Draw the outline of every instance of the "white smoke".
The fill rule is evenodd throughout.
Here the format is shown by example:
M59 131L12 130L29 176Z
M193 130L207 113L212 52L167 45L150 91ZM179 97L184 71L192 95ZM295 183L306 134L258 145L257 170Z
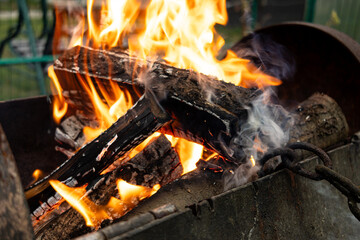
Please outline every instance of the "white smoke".
M258 164L252 168L249 158L253 156L256 162L269 150L286 145L289 140L289 135L290 129L294 122L290 115L282 106L273 104L270 102L270 98L275 94L272 89L268 88L247 108L248 112L248 119L241 127L233 141L233 143L230 148L240 146L243 150L248 163L246 163L241 165L235 170L229 174L224 174L224 186L226 190L244 184L253 178L260 167Z

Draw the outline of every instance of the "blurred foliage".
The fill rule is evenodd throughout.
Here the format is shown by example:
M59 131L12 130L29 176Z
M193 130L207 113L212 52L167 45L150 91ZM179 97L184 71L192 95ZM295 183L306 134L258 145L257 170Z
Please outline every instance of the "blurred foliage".
M316 0L314 16L314 23L330 26L344 32L358 41L360 41L360 0ZM0 66L0 100L4 100L38 95L39 93L36 77L34 70L34 65L28 64L20 64L22 65ZM216 26L216 30L225 40L225 45L222 52L218 56L223 57L226 50L242 38L247 21L251 21L256 17L256 13L260 14L262 12L248 12L248 18L243 17L245 2L274 5L279 0L270 0L266 1L258 0L227 0L227 5L232 7L228 9L229 15L229 24L226 26ZM15 26L17 22L18 10L17 0L0 0L0 40L5 38L10 28ZM30 14L32 17L31 21L36 37L40 34L42 27L40 0L27 0L29 12L37 14ZM9 58L20 57L6 45L2 58ZM25 28L23 25L21 34L15 39L26 39ZM49 22L50 27L52 19L51 9L48 10ZM49 81L47 77L46 82L48 86ZM280 12L275 14L281 14Z
M325 25L332 27L347 34L360 43L360 0L317 0L316 2L314 18L314 23Z
M17 64L15 65L4 65L0 66L0 101L4 100L34 96L39 95L40 93L33 64ZM16 26L18 18L18 8L17 1L13 0L0 0L0 41L4 39L7 36L9 29ZM28 0L27 2L30 10L40 13L31 19L32 28L33 28L35 36L39 36L42 30L42 24L40 6L40 0ZM6 44L1 59L21 57L10 48L9 44ZM20 34L15 39L15 41L28 39L25 31L25 25L23 25ZM50 79L46 79L47 85Z
M336 26L340 24L341 22L341 21L336 11L334 10L332 10L330 18L327 22L326 25L330 27L332 26Z

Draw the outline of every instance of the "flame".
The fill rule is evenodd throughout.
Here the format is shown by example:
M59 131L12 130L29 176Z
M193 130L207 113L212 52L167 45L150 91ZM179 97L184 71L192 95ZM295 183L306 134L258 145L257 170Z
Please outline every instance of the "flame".
M146 58L157 58L161 56L171 65L181 68L191 69L209 75L215 76L219 79L245 87L258 87L262 88L271 85L278 85L282 82L275 78L262 73L246 60L238 58L234 52L228 50L226 58L218 61L217 56L220 50L224 45L225 41L215 30L215 24L225 25L228 19L225 0L196 0L192 1L182 0L152 0L146 10L145 29L138 38L133 38L129 39L129 49L132 54Z
M145 59L157 59L161 58L171 65L180 68L191 69L243 87L253 87L264 88L270 85L280 85L281 81L262 72L245 59L238 58L234 52L228 50L225 58L221 60L217 58L220 51L226 41L215 31L215 24L225 25L228 19L225 0L153 0L149 1L131 0L102 0L101 12L97 11L94 0L88 0L86 17L82 14L82 18L72 33L72 38L69 42L69 47L81 45L89 45L96 48L110 49L116 47L127 45L129 49L130 55ZM83 129L87 141L91 141L109 127L134 104L128 91L122 89L111 80L106 87L101 82L79 74L77 78L80 86L80 91L85 93L89 98L99 124L97 128L88 126ZM120 199L112 198L106 206L97 206L84 197L85 189L73 190L56 181L51 181L53 188L71 202L76 201L81 203L70 203L82 213L88 225L97 227L100 221L95 219L110 218L117 214L121 215L125 211L125 195ZM184 174L196 168L196 163L202 156L203 146L182 139L167 135L167 137L177 151L184 170ZM54 119L58 124L67 111L68 106L63 95L63 90L52 65L48 71L52 81L52 91L54 95ZM139 152L155 137L161 133L155 133L128 154L129 157L133 157ZM154 190L142 189L139 193L136 189L136 199L140 199ZM90 59L86 59L82 65L89 69L93 63ZM119 190L133 187L127 187L123 182L119 181ZM59 23L54 31L61 31ZM252 162L254 166L255 161L252 156ZM144 5L147 5L144 13ZM109 69L109 77L111 73Z
M156 193L160 187L159 183L151 188L142 186L133 185L128 183L123 180L119 179L117 183L120 199L113 197L110 198L109 202L105 205L97 205L88 198L86 196L86 185L81 187L73 188L69 187L57 180L50 180L49 182L54 189L75 209L83 216L87 226L91 226L98 229L102 221L106 219L110 219L119 218L136 206L140 201Z
M175 149L178 154L180 161L183 167L183 174L185 174L196 169L196 164L202 156L204 147L201 145L181 138L170 136L172 135L165 134L165 135ZM150 141L157 137L158 137L162 134L158 132L156 132L149 137L129 153L128 156L131 158L140 152L148 145Z
M137 15L138 17L141 2L136 0L108 0L107 3L102 5L101 14L100 24L97 24L95 19L94 21L93 10L94 0L89 0L87 12L89 28L89 39L92 39L95 45L100 46L104 46L113 47L118 46L121 42L121 35L130 31L131 27L135 22Z
M252 167L255 167L256 163L256 161L253 155L251 155L250 160Z
M54 98L53 101L53 118L57 124L59 124L62 118L66 113L67 112L68 104L66 103L62 93L62 89L59 82L57 77L54 71L53 65L51 65L48 69L48 74L51 79L52 79L51 83L51 87L53 94Z
M33 173L32 175L33 179L34 182L38 181L43 175L43 173L40 169L36 169Z
M152 195L157 192L160 188L159 184L155 184L153 188L149 188L142 186L134 185L130 184L125 181L121 179L117 180L117 185L119 193L120 199L126 203L132 203L135 201L140 201L145 198Z
M39 180L44 177L44 172L39 169L36 169L32 174L33 180L29 183L29 187L30 186L35 183Z
M215 76L219 79L245 87L252 87L256 86L262 88L269 85L279 85L281 81L263 73L250 64L248 60L238 58L234 52L228 50L226 58L218 61L217 56L225 41L215 30L215 24L225 25L228 19L225 0L153 0L147 3L137 0L126 0L122 1L114 0L101 1L101 11L95 10L99 7L95 5L94 0L88 0L86 20L83 13L79 24L75 27L69 47L85 44L100 48L110 48L123 45L124 40L129 47L130 54L145 58L157 58L161 57L171 65L181 68L193 69L199 72ZM103 86L99 81L96 88L89 76L83 77L79 75L82 90L89 96L100 126L96 128L85 127L84 132L88 142L93 139L110 126L132 106L132 101L129 93L121 89L110 80L110 88ZM58 123L67 112L67 105L62 94L62 89L52 67L49 67L49 75L53 80L55 87L53 91L57 96L54 100L54 119ZM202 147L181 141L177 148L179 153L187 155L191 152L198 156ZM147 144L142 144L132 155L141 150ZM140 14L145 4L147 4L145 14ZM192 169L196 165L192 163L185 169ZM91 64L84 62L86 68L91 68ZM179 150L184 148L189 147L189 151ZM189 156L185 156L181 159L189 159Z
M179 156L181 164L182 164L183 168L183 174L185 174L196 169L196 164L202 156L203 151L204 147L202 145L192 142L188 141L184 139L179 139L175 146L175 148Z

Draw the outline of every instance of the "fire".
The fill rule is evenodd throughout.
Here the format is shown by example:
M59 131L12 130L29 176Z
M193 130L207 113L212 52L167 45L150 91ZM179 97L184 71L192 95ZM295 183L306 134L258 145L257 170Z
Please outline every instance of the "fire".
M198 161L202 156L203 151L204 147L202 145L188 141L183 139L179 139L179 140L175 146L175 148L179 156L181 164L182 164L183 168L183 174L184 174L193 170L196 169L196 164Z
M253 155L251 155L250 160L252 167L255 167L256 163L255 159Z
M39 169L36 169L32 174L33 180L28 184L31 185L35 183L39 180L44 177L44 172Z
M196 164L202 156L204 147L202 145L192 142L188 141L184 139L171 136L172 135L165 135L175 149L178 154L181 163L183 167L183 174L185 174L196 169ZM148 145L151 140L155 138L160 136L160 132L156 132L149 137L129 153L128 155L131 159L133 157Z
M33 173L32 175L33 179L34 182L38 181L41 177L42 179L43 173L40 169L36 169Z
M131 27L134 23L139 13L141 2L136 0L108 0L106 4L102 5L101 14L100 24L97 24L93 13L94 0L88 0L87 17L89 30L89 39L94 41L95 46L104 46L113 47L118 46L121 41L121 37L124 33L128 33L131 29Z
M130 53L139 57L157 59L161 57L171 65L181 68L193 69L199 72L215 76L219 79L245 87L262 87L281 84L280 80L264 74L249 63L249 60L240 59L233 52L229 51L223 60L218 60L217 56L225 41L215 30L215 24L225 25L228 19L225 0L196 0L192 1L182 0L153 0L147 3L145 14L140 14L145 4L138 0L126 0L122 1L112 0L102 1L101 12L95 10L99 7L94 5L94 0L88 0L86 20L83 13L83 18L75 29L69 47L80 45L84 43L100 48L111 48L117 46L123 46L123 42L127 41ZM109 127L132 106L133 102L128 92L119 88L114 82L110 81L110 89L97 82L98 88L96 88L90 78L78 76L80 80L82 89L89 96L100 124L96 129L87 127L83 130L88 141L92 140ZM54 119L58 124L67 111L67 104L62 94L62 88L54 73L53 67L49 67L49 75L53 81L54 105ZM181 141L176 149L195 149L187 151L179 150L180 155L184 152L188 155L190 151L198 156L202 148L194 143L186 143ZM194 162L188 166L184 169L193 169ZM133 154L133 155L146 145L142 144ZM191 158L185 155L182 159Z
M228 51L226 58L218 61L217 56L220 50L224 45L225 41L215 30L215 24L225 25L228 19L225 0L196 0L192 1L182 0L152 0L146 9L145 30L138 38L131 38L129 41L129 49L132 54L146 58L157 58L160 56L170 64L176 67L195 70L202 73L215 76L219 79L245 87L263 87L271 85L279 85L281 81L273 77L263 74L254 67L250 65L248 60L238 58L235 53Z
M234 52L228 50L226 57L220 61L217 57L220 50L224 45L225 41L215 30L215 24L225 25L228 19L225 0L153 0L149 1L131 0L103 0L100 12L96 10L94 0L88 0L87 7L87 15L83 14L78 26L74 29L72 38L69 42L69 47L86 44L96 48L110 49L114 47L128 46L130 54L143 59L163 59L170 65L180 68L191 69L206 74L215 76L219 79L244 87L256 87L263 88L270 85L279 85L281 81L263 73L247 60L238 58ZM105 86L98 82L96 88L92 79L78 75L81 87L80 91L86 93L90 100L99 124L98 128L85 127L84 131L87 141L91 141L109 127L133 105L133 100L128 92L109 80L109 86ZM100 219L111 218L117 214L122 215L126 210L127 198L139 200L152 194L155 190L142 187L133 187L122 181L118 183L121 199L112 198L106 206L97 206L84 196L86 188L72 189L56 181L51 180L51 185L75 208L82 213L88 226L98 226ZM184 174L196 168L196 163L202 156L204 146L171 136L167 136L178 153L184 169ZM68 108L61 85L51 65L48 71L52 81L54 119L58 124L66 113ZM129 157L133 157L145 147L152 139L161 133L155 133L128 154ZM91 68L91 59L83 63L87 69ZM252 165L256 162L252 156ZM147 5L144 13L144 5Z
M60 123L61 118L66 114L68 106L68 104L66 103L62 93L62 89L55 73L54 70L53 66L50 66L48 70L48 74L49 76L52 80L51 88L54 96L53 103L53 119L54 119L56 123Z
M111 197L108 203L103 206L96 204L86 197L86 185L81 187L73 188L69 187L62 183L56 180L51 180L49 181L52 187L75 209L83 216L87 226L98 228L103 220L118 218L122 216L133 208L143 199L149 197L158 191L160 187L158 184L151 188L129 184L123 180L119 179L117 182L117 186L119 193L120 199L113 197Z
M149 188L130 184L123 180L119 179L117 182L117 184L119 192L120 199L129 204L135 202L133 201L138 201L143 199L154 194L155 193L159 190L160 186L161 185L157 184L152 188Z

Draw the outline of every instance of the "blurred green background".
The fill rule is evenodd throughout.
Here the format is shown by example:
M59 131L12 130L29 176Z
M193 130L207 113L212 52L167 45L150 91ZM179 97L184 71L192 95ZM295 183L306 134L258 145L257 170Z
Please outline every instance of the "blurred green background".
M53 4L54 0L0 0L0 41L4 45L0 60L0 101L35 96L49 93L49 79L46 72L47 67L51 61L51 40L53 24ZM217 30L226 39L226 47L230 47L244 35L257 28L287 21L306 21L329 26L337 29L347 34L360 42L360 0L227 0L229 19L228 26L217 26ZM19 22L19 8L27 13L23 20L19 33L13 38L5 43L4 39L16 31L16 27ZM30 47L33 38L36 49ZM27 63L20 63L26 59ZM28 15L29 20L25 21Z

